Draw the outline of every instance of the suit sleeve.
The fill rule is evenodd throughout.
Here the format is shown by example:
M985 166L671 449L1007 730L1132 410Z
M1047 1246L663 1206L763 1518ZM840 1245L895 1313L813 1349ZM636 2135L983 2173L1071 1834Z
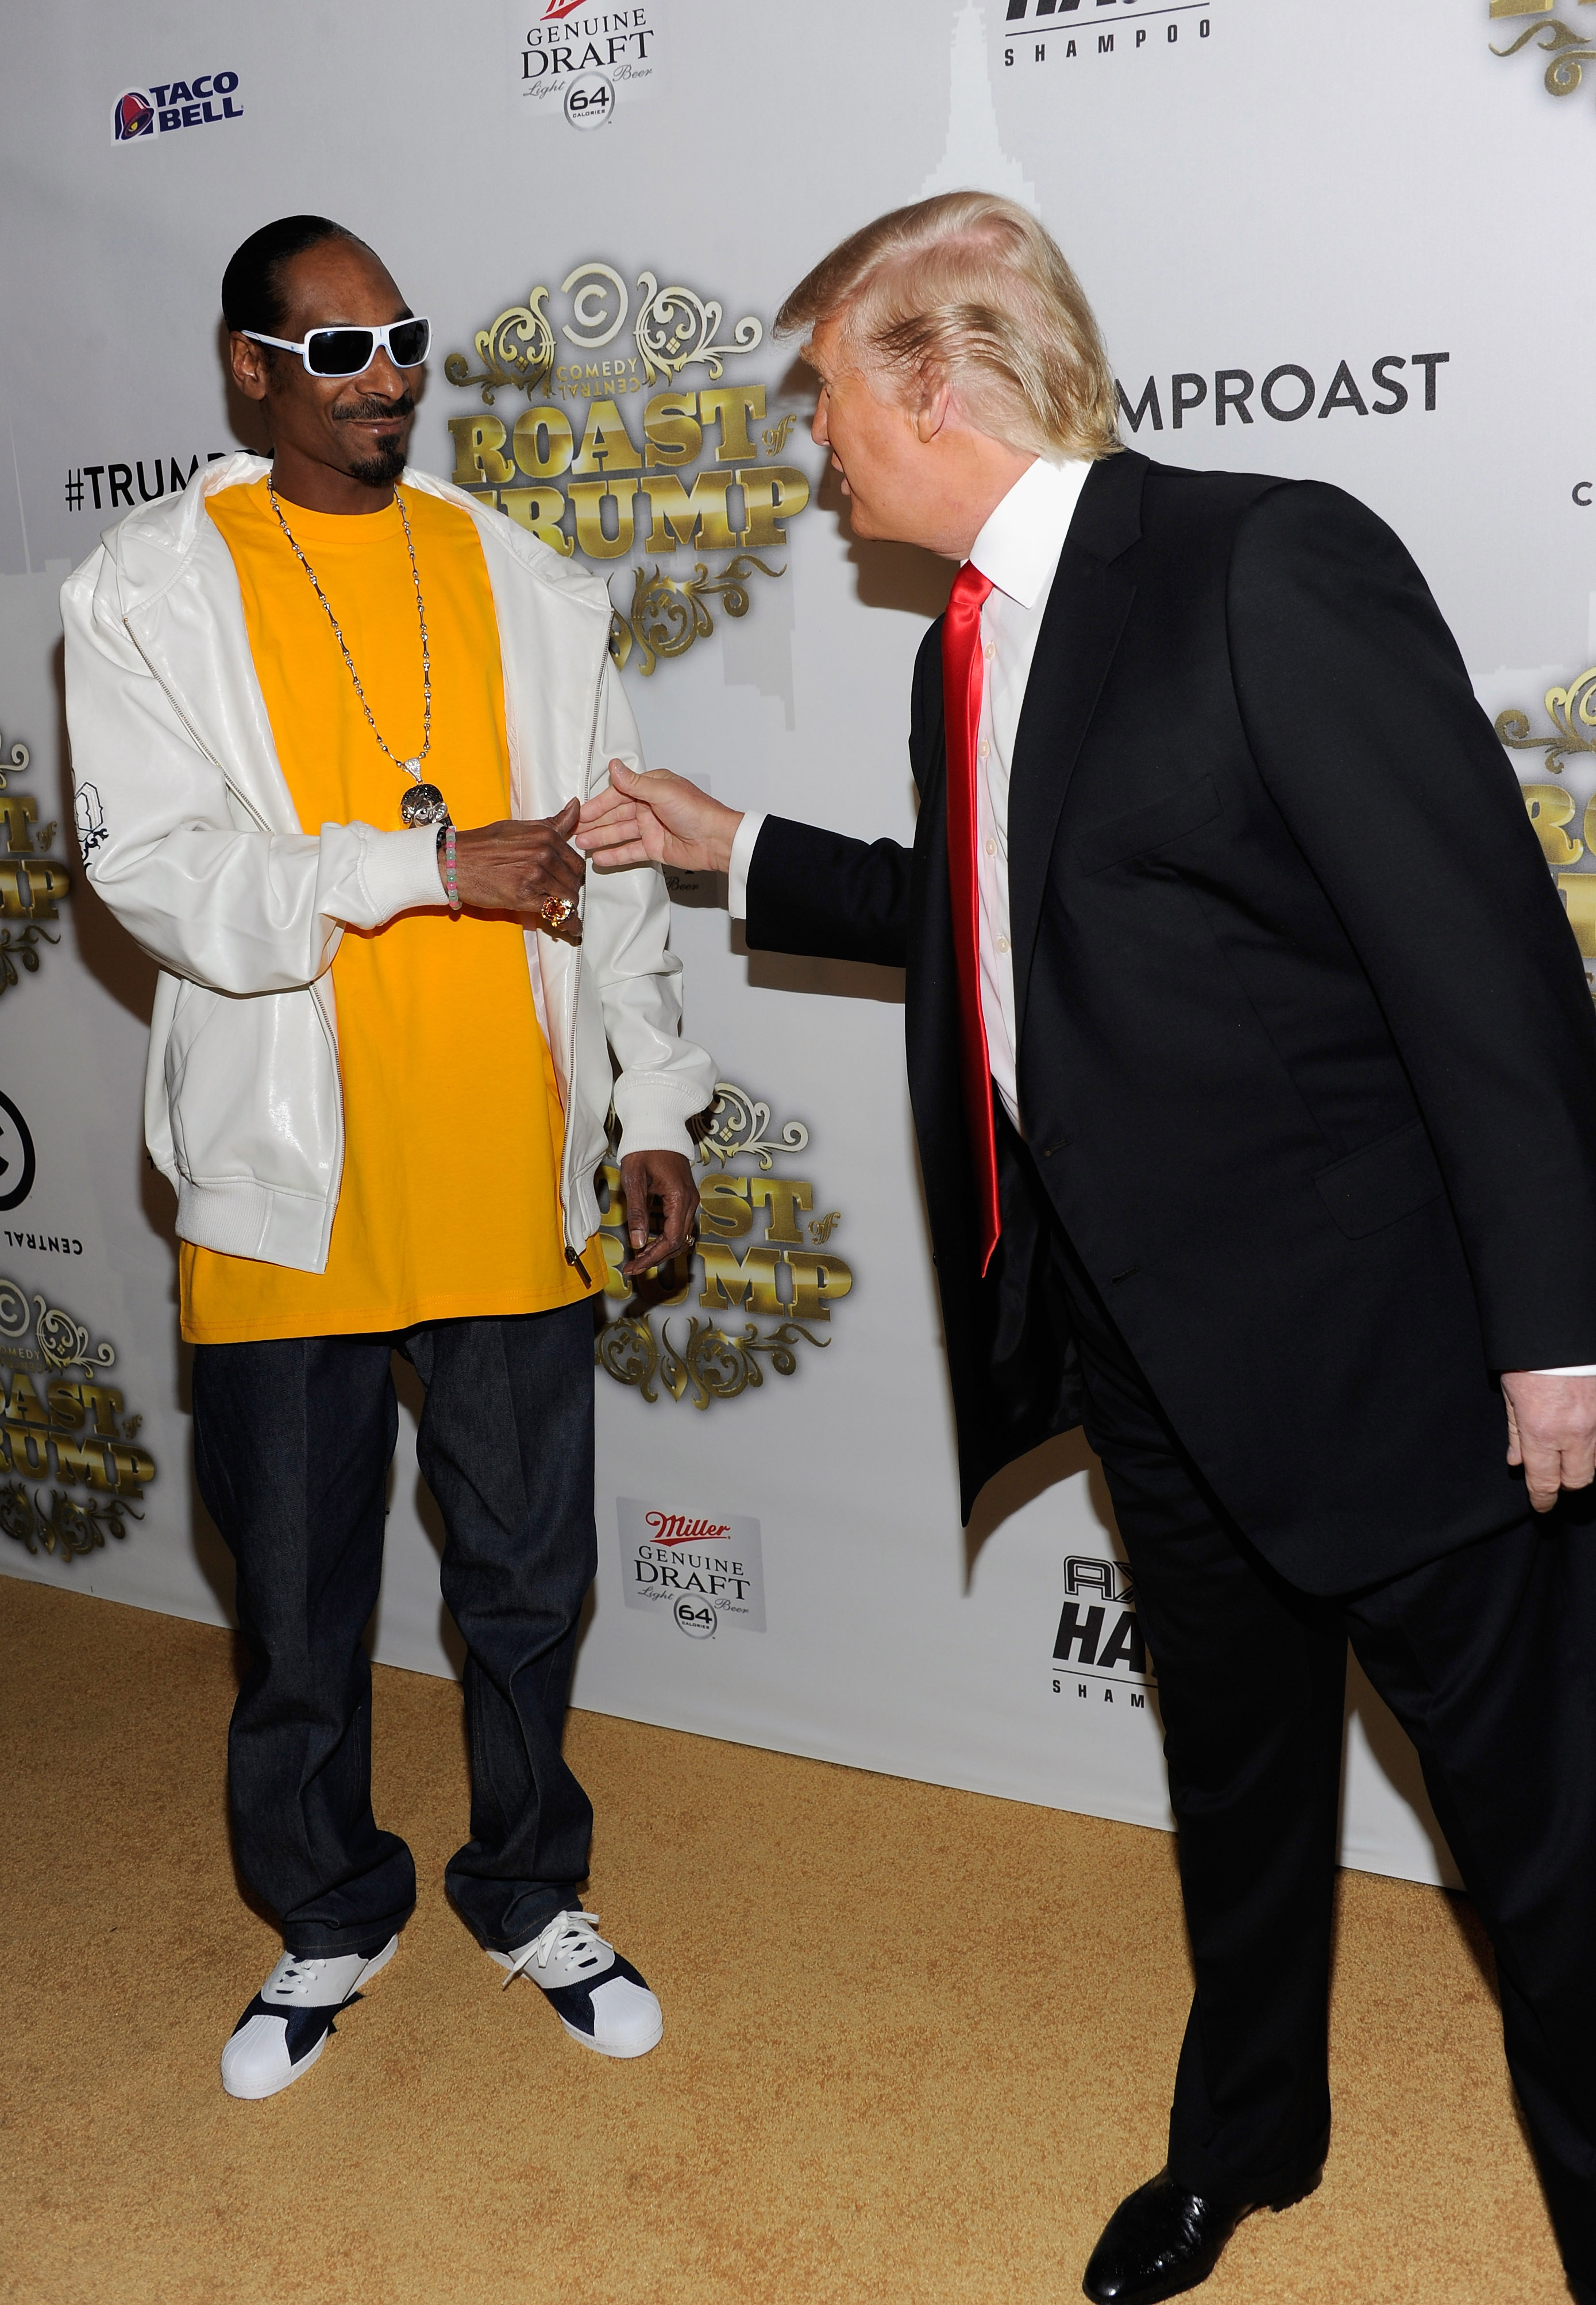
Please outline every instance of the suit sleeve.
M911 851L890 840L866 842L772 815L765 820L749 869L745 939L751 948L901 966L906 960Z
M1231 566L1228 624L1235 691L1255 762L1276 804L1337 914L1383 1009L1438 1156L1475 1283L1490 1365L1532 1368L1596 1361L1596 1021L1574 937L1500 744L1476 701L1456 646L1410 555L1378 518L1340 491L1315 483L1286 484L1256 502L1241 524Z
M912 850L887 838L870 843L777 817L765 818L746 875L745 936L750 948L902 967L906 965L910 919ZM940 738L940 618L929 628L918 652L913 684L909 753L917 787L924 792L928 761Z

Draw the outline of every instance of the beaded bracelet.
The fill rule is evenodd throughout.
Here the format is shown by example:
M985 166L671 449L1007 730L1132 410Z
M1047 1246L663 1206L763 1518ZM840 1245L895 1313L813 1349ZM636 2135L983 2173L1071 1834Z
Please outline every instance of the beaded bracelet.
M452 821L446 818L437 831L437 846L440 854L442 875L451 914L458 914L462 909L462 901L458 893L456 872L456 833Z

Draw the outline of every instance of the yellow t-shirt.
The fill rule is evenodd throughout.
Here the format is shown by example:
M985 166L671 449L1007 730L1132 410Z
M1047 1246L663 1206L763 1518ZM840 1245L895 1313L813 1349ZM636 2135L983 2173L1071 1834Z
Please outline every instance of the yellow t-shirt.
M512 915L451 914L440 907L404 913L377 931L346 930L333 964L346 1149L326 1272L319 1275L181 1245L182 1328L186 1340L210 1343L399 1329L432 1319L527 1314L577 1301L602 1277L602 1258L584 1255L590 1281L565 1259L557 1187L564 1127L556 1080L533 1005L522 928ZM303 828L357 820L395 830L408 778L375 742L325 611L280 528L263 481L213 495L208 508L237 567L252 653L284 772ZM424 600L431 652L432 747L420 773L441 789L458 826L503 821L511 810L498 634L488 572L471 517L429 495L403 490ZM401 759L420 752L423 725L422 664L414 586L397 505L369 516L322 515L284 502L284 514L337 617L382 737Z

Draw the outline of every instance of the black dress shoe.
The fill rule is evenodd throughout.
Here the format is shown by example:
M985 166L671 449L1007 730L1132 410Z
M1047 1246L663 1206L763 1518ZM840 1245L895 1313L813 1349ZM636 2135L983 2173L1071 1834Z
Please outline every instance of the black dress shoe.
M1235 2227L1261 2203L1221 2204L1179 2188L1165 2171L1126 2198L1111 2216L1089 2261L1082 2284L1085 2295L1098 2305L1153 2305L1198 2286L1210 2275ZM1278 2212L1317 2188L1318 2173L1304 2189L1266 2204Z

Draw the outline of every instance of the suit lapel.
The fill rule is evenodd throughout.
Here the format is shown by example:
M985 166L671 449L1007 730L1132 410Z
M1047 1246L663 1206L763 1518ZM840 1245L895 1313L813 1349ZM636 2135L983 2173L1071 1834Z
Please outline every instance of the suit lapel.
M1095 464L1084 487L1062 552L1037 642L1016 737L1009 797L1008 827L1011 934L1014 974L1016 1046L1023 1038L1029 977L1058 821L1075 762L1134 599L1136 586L1131 546L1139 540L1141 493L1148 460L1132 451Z

